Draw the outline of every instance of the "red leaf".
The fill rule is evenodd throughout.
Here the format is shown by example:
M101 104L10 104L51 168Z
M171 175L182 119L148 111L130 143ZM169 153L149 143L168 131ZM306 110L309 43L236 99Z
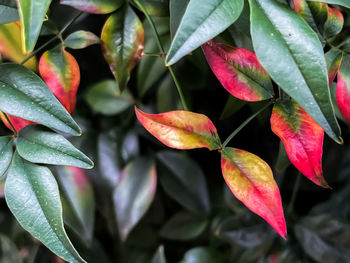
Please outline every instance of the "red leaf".
M295 167L304 175L316 184L325 188L329 187L323 176L322 167L322 151L324 134L324 130L308 115L304 109L299 106L296 102L291 100L287 101L278 101L273 108L271 119L271 129L282 141L285 147L288 157Z
M350 122L350 55L344 55L342 63L338 73L338 77L336 94L336 98L339 109L344 118L347 122Z
M11 122L17 132L28 125L33 124L33 122L26 120L23 119L19 117L14 116L7 114L7 116ZM7 128L9 128L11 131L12 129L11 125L10 125L5 117L5 115L0 110L0 117L3 122Z

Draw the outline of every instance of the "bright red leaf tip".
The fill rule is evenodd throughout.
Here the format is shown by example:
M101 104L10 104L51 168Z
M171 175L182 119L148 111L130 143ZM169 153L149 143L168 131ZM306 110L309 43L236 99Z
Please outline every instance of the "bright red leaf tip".
M350 123L350 55L344 55L342 63L338 73L337 85L336 96L337 103L340 111L346 121Z
M274 93L269 75L260 64L255 54L245 49L233 47L223 43L220 43L212 40L202 45L202 49L209 65L220 82L227 91L235 97L247 101L259 101L272 98Z
M76 94L79 86L80 80L80 71L79 66L77 62L73 56L62 48L56 48L45 52L41 57L39 63L39 68L40 74L45 82L53 93L67 110L70 114L74 112L76 101Z
M144 113L135 106L135 112L138 119L145 128L147 130L161 142L169 147L179 149L207 148L210 150L215 150L221 148L221 143L216 128L207 116L200 114L187 111L172 111L159 114L152 114Z
M323 176L322 165L322 154L324 131L306 112L302 107L292 100L283 100L276 103L273 109L271 119L271 129L282 141L285 147L288 157L293 164L300 172L317 185L327 188L330 188Z
M14 116L7 114L7 116L11 122L17 132L28 125L33 124L33 122L26 120L23 119L19 117ZM11 126L5 117L5 115L0 110L0 117L3 122L8 129L12 130L12 128Z
M223 176L230 189L237 199L241 201L252 211L264 219L276 230L278 234L285 238L287 233L286 226L279 189L273 177L271 169L267 163L257 156L253 154L243 150L232 148L225 148L222 152L221 165Z

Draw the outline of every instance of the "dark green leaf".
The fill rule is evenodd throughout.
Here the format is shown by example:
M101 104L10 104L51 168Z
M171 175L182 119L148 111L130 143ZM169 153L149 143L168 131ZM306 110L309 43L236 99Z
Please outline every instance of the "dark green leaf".
M188 5L171 45L166 60L167 64L170 65L174 64L184 56L200 46L200 45L213 38L231 25L239 16L243 8L244 2L243 0L237 0L233 1L229 0L192 0Z
M77 149L66 139L62 136L58 134L43 128L38 125L30 125L20 130L17 140L17 150L20 156L26 160L35 163L45 164L64 165L74 166L89 169L93 168L93 163L90 159Z
M221 254L217 251L211 248L207 247L196 247L186 252L185 256L184 257L180 263L213 263L213 262L217 263L221 263L225 262L222 257L222 254Z
M169 16L169 0L139 0L139 1L146 10L150 16L162 17Z
M14 8L17 8L16 0L0 0L0 5L6 6Z
M341 132L335 117L333 106L331 102L330 93L328 85L328 78L327 69L322 46L316 34L303 19L284 4L280 4L272 0L250 0L251 16L251 30L254 48L259 60L275 82L289 95L297 101L310 115L315 121L319 123L328 135L338 143L342 143Z
M320 2L339 5L349 8L350 8L350 2L347 0L309 0L307 1L314 2Z
M206 229L208 222L207 220L187 213L181 212L176 214L161 228L160 232L160 236L161 236L167 239L176 240L190 240L195 238L199 236Z
M4 136L0 137L0 178L5 174L11 162L12 157L13 153L13 149L12 145L13 141L13 137L9 136Z
M100 40L96 35L91 32L82 30L79 30L69 35L64 41L65 45L70 48L75 49L82 49L87 47L91 45L97 44L101 41Z
M221 114L220 119L221 121L230 117L238 111L247 104L247 102L236 98L230 95L227 100L226 104Z
M193 161L180 153L171 151L165 151L158 154L158 157L161 162L168 170L160 174L159 178L162 185L166 192L181 205L192 212L199 214L208 214L210 210L210 206L206 181L203 173L199 166Z
M176 87L172 78L170 74L167 74L160 83L158 87L157 94L157 108L158 112L165 112L175 110L181 110L182 106L180 100Z
M79 255L71 243L63 227L62 213L62 209L59 192L56 180L48 168L32 164L24 160L15 152L13 163L8 173L5 185L5 196L8 207L21 225L26 230L56 254L68 262L85 262Z
M22 258L21 260L20 254L16 246L11 239L4 235L0 234L0 262L5 263L22 263Z
M31 52L34 48L38 38L42 24L44 20L46 13L51 2L51 0L43 0L39 1L35 0L18 0L17 2L21 21L23 26L22 30L24 38L24 50L27 52Z
M128 164L122 172L118 186L114 190L113 198L120 236L123 241L126 240L130 232L148 210L153 200L155 194L157 182L157 178L155 166L151 160L144 158L140 158Z
M4 24L9 23L14 21L19 20L19 17L17 9L15 8L4 5L3 6L0 2L0 24Z
M104 80L99 82L92 85L88 90L86 97L87 101L91 107L96 111L103 114L108 115L112 115L120 113L130 107L132 103L132 98L130 94L126 92L121 93L118 87L118 84L113 80Z
M170 27L171 37L173 38L178 28L182 18L186 10L187 6L190 1L191 0L170 0L170 7L169 5L170 13Z
M287 154L284 146L281 140L279 144L279 149L278 153L277 160L275 167L275 169L277 173L281 173L285 172L285 171L291 164L291 163Z
M56 98L41 79L35 74L23 66L10 63L0 64L0 110L11 115L20 117L27 120L40 123L48 127L73 135L81 135L81 130L66 110Z
M164 250L164 246L160 245L152 259L152 262L150 263L165 263L167 262L165 257Z

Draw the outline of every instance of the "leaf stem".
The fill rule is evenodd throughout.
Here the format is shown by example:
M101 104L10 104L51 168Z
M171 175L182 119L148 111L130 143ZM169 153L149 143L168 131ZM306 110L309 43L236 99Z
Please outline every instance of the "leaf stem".
M43 49L54 41L58 38L62 41L62 34L78 19L83 13L84 12L80 12L70 20L55 36L51 38L45 43L37 49L35 50L23 60L20 64L22 65L34 56Z
M18 133L17 132L15 128L14 127L14 126L10 120L8 116L4 111L3 114L5 117L5 118L11 127L13 132L16 137Z
M233 131L230 135L224 142L222 145L222 149L224 149L226 146L232 139L235 136L251 121L262 112L267 108L275 102L272 100L267 103L260 109L243 122L238 128Z
M301 179L302 176L300 172L299 172L297 176L293 190L293 191L290 203L289 204L287 210L287 214L290 214L292 212L296 198L298 190L299 190Z
M151 27L156 38L157 44L160 52L163 54L165 53L165 50L161 42L159 34L154 23L152 19L145 8L144 7L139 1L140 0L134 0L135 3L140 9L144 14ZM177 89L183 108L187 111L189 110L186 102L184 97L182 89L174 73L174 72L170 66L167 67L172 77Z

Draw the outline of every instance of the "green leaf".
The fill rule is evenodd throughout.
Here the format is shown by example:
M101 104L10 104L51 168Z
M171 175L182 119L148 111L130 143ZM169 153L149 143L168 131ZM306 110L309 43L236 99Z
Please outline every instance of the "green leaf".
M152 259L151 263L165 263L167 262L165 257L164 250L164 246L162 245L160 246L159 246L155 254Z
M130 94L126 92L121 93L118 87L118 84L113 80L104 80L90 86L86 95L86 99L91 108L100 113L107 115L114 115L122 112L131 106L132 102L132 98Z
M170 0L170 7L169 5L170 13L170 25L171 37L173 38L178 28L182 18L186 10L187 6L190 1L191 0Z
M33 163L60 165L66 165L89 169L93 168L93 163L90 159L77 149L66 139L62 136L58 134L43 128L37 125L30 125L20 130L17 140L17 150L20 156L26 160Z
M11 136L4 136L0 137L0 178L5 174L7 170L10 165L13 153L13 149L12 145L13 141L13 137Z
M180 204L187 209L197 214L208 214L210 210L210 205L206 181L203 173L199 166L193 161L180 153L171 151L163 151L156 156L167 169L159 175L160 182L167 193Z
M139 0L139 1L146 10L149 15L157 17L164 17L169 16L169 0Z
M75 49L82 49L88 47L88 46L100 43L100 39L94 34L92 32L81 30L79 30L69 35L64 41L65 45L70 48Z
M195 238L202 234L206 228L208 224L208 220L183 212L181 212L176 214L161 228L160 232L160 236L167 239L174 240L190 240Z
M0 234L0 262L5 263L21 263L23 262L20 256L20 254L16 246L11 239L4 235Z
M350 2L347 0L309 0L307 1L314 2L320 2L339 5L349 8L350 8Z
M325 131L332 139L339 143L342 143L341 132L335 116L333 106L331 102L328 80L327 68L322 46L316 34L305 21L305 20L290 9L286 5L280 4L272 0L249 0L251 11L251 30L254 48L259 60L275 82L289 95L296 100Z
M81 130L66 110L56 98L41 79L35 74L23 66L10 63L0 64L0 110L11 115L42 124L50 128L54 129L73 135L81 135Z
M60 4L68 5L73 7L84 12L95 14L105 14L110 13L116 10L122 6L124 4L125 0L60 0Z
M123 241L126 240L130 232L145 214L153 201L156 190L157 178L155 166L152 160L144 158L139 158L128 164L122 172L118 186L114 190L113 198L120 236Z
M40 33L40 30L45 17L46 13L51 2L51 0L43 0L39 1L35 0L17 0L18 8L21 22L23 26L22 30L22 34L24 42L24 50L27 52L31 52L34 48Z
M88 243L91 243L93 239L93 235L95 214L95 203L93 189L88 177L82 168L78 168L65 166L67 167L57 167L57 177L60 185L70 209L68 211L71 213L66 213L65 206L63 206L64 210L64 218L66 223L80 236Z
M220 120L224 120L230 117L237 112L247 104L247 102L234 97L230 95L228 98L223 110L220 117Z
M211 248L207 247L196 247L186 252L185 256L184 257L180 263L211 263L216 262L214 263L219 263L228 262L223 260L222 254L215 250Z
M192 0L188 5L171 45L166 58L166 61L168 65L174 64L184 56L200 46L200 45L213 38L231 25L239 16L243 8L244 2L243 0Z
M16 7L10 7L12 6L3 5L0 1L0 24L6 24L14 21L19 20L19 16Z
M70 241L64 229L62 217L62 209L59 192L56 180L48 168L30 163L24 160L15 152L14 159L6 180L5 187L5 196L7 205L22 227L39 240L53 252L66 261L74 263L85 262L79 255Z
M119 85L120 90L123 91L126 87L129 80L131 71L137 64L141 58L144 46L144 31L142 23L134 11L129 5L125 5L125 6L109 17L103 27L101 35L101 42L103 54L113 74Z

